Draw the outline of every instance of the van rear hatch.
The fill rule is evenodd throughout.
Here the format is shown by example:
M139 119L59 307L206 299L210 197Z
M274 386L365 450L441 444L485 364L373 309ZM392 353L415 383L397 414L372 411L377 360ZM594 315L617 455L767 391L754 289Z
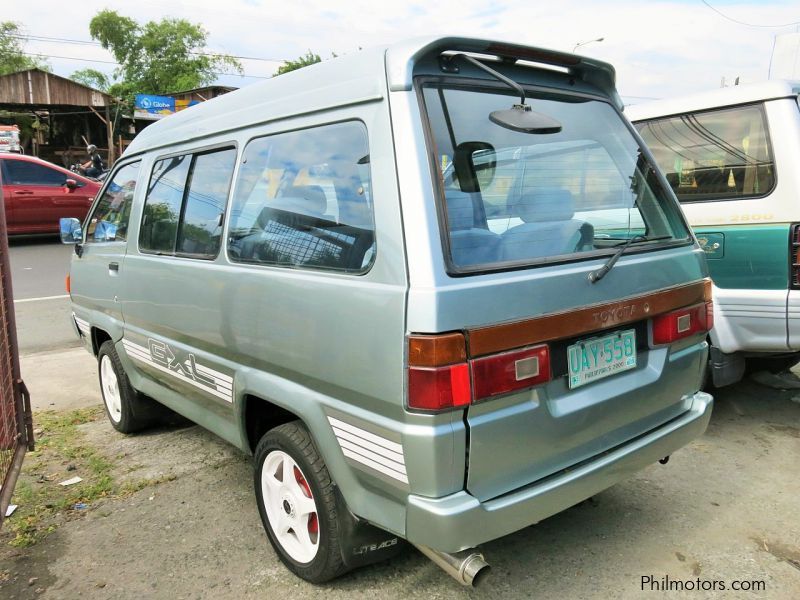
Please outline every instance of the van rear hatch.
M609 101L589 94L536 89L527 90L534 108L561 126L545 132L518 131L490 117L514 102L504 86L427 80L419 82L430 137L446 276L436 283L433 302L430 289L415 289L413 275L409 298L409 381L407 396L409 410L463 409L468 432L466 489L480 500L493 498L587 461L674 419L688 409L688 396L699 388L706 357L705 335L710 325L710 288L703 259L678 208L631 129ZM463 350L441 352L462 343Z

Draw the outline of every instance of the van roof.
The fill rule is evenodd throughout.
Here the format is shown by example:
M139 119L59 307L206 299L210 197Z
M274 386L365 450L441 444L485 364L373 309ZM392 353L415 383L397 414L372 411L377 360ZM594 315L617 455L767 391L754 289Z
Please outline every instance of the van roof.
M541 63L567 69L577 77L598 88L621 108L622 104L615 88L615 70L610 64L594 59L566 53L499 41L459 37L427 37L409 40L388 46L367 49L299 69L209 100L153 123L136 136L124 154L128 156L181 141L196 140L241 127L308 114L322 110L380 100L388 91L412 90L412 75L415 64L424 57L434 53L453 52L469 52Z
M723 88L705 92L639 104L626 107L625 113L630 120L635 121L680 114L690 112L750 103L767 100L791 97L796 97L800 92L800 81L780 80L771 80L762 82Z

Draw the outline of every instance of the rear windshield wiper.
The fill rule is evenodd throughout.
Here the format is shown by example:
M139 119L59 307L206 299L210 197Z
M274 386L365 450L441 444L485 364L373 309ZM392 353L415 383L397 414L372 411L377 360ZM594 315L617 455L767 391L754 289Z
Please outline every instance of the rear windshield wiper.
M602 279L613 267L622 254L634 243L648 242L671 239L671 235L665 235L653 237L649 237L639 234L632 237L622 244L616 252L609 259L603 266L589 273L588 278L591 283L595 283Z

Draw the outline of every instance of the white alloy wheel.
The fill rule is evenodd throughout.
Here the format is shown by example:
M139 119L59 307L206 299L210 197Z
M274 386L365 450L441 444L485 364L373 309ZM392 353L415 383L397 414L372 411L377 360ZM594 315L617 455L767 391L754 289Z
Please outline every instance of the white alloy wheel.
M122 417L122 412L121 395L118 376L114 370L112 361L108 355L103 355L100 364L101 391L110 418L114 423L119 423Z
M317 554L319 547L319 521L317 507L307 479L293 458L283 451L273 450L265 458L261 472L261 489L264 506L270 525L278 542L291 558L301 564L310 563Z

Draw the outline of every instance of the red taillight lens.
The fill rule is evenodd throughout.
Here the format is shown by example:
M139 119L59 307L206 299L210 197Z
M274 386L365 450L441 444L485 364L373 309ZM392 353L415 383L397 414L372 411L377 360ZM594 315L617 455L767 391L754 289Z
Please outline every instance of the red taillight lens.
M462 363L444 367L432 368L410 367L408 373L408 402L409 408L432 411L440 411L469 405L472 398L468 364Z
M472 370L474 397L476 401L530 387L549 381L551 377L549 351L547 344L471 360L470 363Z
M652 324L652 334L653 345L663 345L672 343L678 340L709 331L713 326L713 302L706 302L654 317Z

